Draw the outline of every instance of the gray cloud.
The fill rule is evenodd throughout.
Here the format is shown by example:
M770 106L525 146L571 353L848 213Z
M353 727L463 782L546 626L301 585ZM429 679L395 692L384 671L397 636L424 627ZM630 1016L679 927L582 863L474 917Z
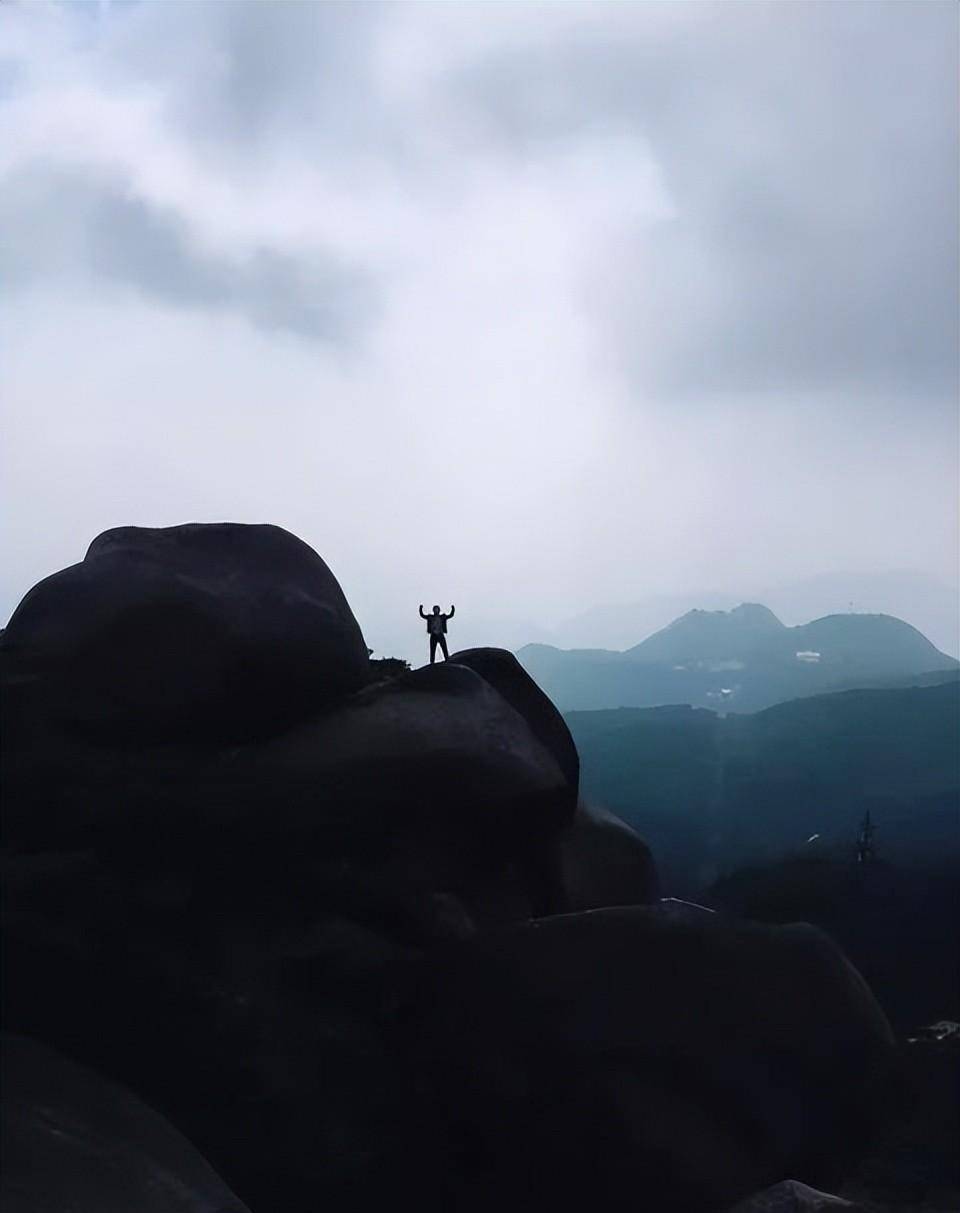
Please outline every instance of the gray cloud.
M956 384L958 312L957 8L951 4L835 4L728 5L705 11L706 21L648 28L639 14L634 30L580 32L538 48L493 50L485 63L469 65L456 84L461 96L491 131L525 155L572 130L629 129L648 139L662 165L677 216L618 248L607 286L608 324L640 383L670 397L783 389L907 392L949 408Z
M136 290L169 306L227 310L240 314L256 325L340 344L355 342L371 318L376 300L370 276L332 256L323 257L308 249L298 256L265 247L231 257L199 248L181 214L149 204L116 179L42 164L29 165L3 180L0 195L0 274L9 286L34 284L41 279L87 278L107 287L113 284Z
M619 236L585 287L597 323L641 391L675 399L783 390L904 393L941 407L956 381L958 305L957 10L951 3L810 5L732 5L636 6L632 13L594 4L576 21L528 5L518 31L491 10L475 9L463 29L437 27L438 50L411 92L398 92L383 75L384 48L404 22L390 6L251 3L140 6L125 12L99 53L98 68L106 81L153 83L163 98L171 125L204 155L250 168L262 158L267 173L287 150L336 179L349 165L378 164L379 181L399 182L414 203L435 174L462 184L476 156L497 158L508 175L573 138L589 143L616 132L654 150L675 216ZM135 213L132 199L105 201L128 212L119 221L131 234L124 266L137 273L134 228L143 232L143 280L176 281L210 304L238 299L246 314L304 332L324 332L341 313L304 283L318 275L356 313L362 275L349 276L335 258L299 274L289 253L261 253L241 272L209 264L192 267L172 216ZM484 35L469 52L470 20Z
M380 156L402 127L402 116L392 116L380 93L373 55L386 13L383 4L286 3L279 14L274 0L244 0L240 3L146 4L121 25L103 50L102 69L106 77L126 83L150 81L166 92L170 120L187 139L200 142L213 157L249 159L278 145L294 143L299 153L315 158L347 145L352 154L372 146Z

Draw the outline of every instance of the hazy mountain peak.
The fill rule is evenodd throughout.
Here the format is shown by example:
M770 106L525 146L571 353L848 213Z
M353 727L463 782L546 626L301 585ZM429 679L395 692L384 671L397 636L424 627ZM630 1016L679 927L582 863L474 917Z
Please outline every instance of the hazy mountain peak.
M695 608L681 615L668 624L661 631L671 630L694 625L711 625L741 628L745 626L780 630L785 626L769 608L761 604L744 602L728 610L718 609L711 610Z
M845 687L882 684L883 680L948 674L957 661L940 651L915 627L891 615L853 613L829 614L797 626L786 626L766 605L743 602L730 610L690 610L639 644L621 653L589 649L569 650L527 647L519 652L520 659L563 710L682 703L740 712L757 710L777 702Z
M727 613L731 616L755 626L763 626L780 630L784 625L771 609L761 604L745 601Z
M529 631L523 640L548 640L564 649L602 646L607 649L627 650L689 612L690 606L728 612L740 605L765 604L788 627L836 614L883 614L910 623L942 651L955 657L960 653L960 627L958 623L958 588L955 583L945 584L913 569L896 572L842 572L826 573L784 585L741 589L740 595L749 594L746 603L741 596L702 587L666 594L653 594L637 601L599 604L555 626L553 637Z
M758 603L743 603L730 610L692 610L676 619L665 628L627 651L632 658L647 661L682 661L691 658L721 660L742 658L755 647L788 630L770 609Z

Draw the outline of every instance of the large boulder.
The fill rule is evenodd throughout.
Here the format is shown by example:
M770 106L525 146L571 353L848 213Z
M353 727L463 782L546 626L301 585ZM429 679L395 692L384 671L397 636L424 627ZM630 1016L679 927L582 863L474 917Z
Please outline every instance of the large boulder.
M552 752L575 795L578 788L580 766L578 753L565 721L553 703L534 681L512 653L499 648L481 647L456 652L450 658L451 662L473 669L501 694L506 701L525 719L538 740Z
M440 1135L417 1021L404 1016L430 968L430 950L472 937L481 926L523 920L557 905L552 842L571 818L576 795L554 755L496 690L474 670L450 662L373 686L271 739L230 746L104 746L65 736L41 751L23 750L6 808L7 833L16 846L2 875L8 894L4 987L8 1024L38 1034L162 1104L249 1204L297 1210L326 1199L345 1209L354 1194L388 1196L409 1169L423 1174L425 1144ZM454 1183L448 1169L430 1183Z
M359 627L335 578L323 560L303 542L279 527L232 524L194 524L158 529L127 527L107 531L92 542L83 561L43 580L27 594L14 613L1 640L10 725L70 731L98 743L128 739L158 741L246 740L270 733L361 687L368 679L368 653Z
M788 1180L767 1189L738 1204L728 1213L840 1213L843 1209L849 1213L867 1213L861 1207L839 1197L815 1189L793 1180Z
M487 879L513 880L519 865L535 884L524 910L509 911L508 918L557 908L551 850L554 838L573 815L577 795L551 751L543 746L525 721L482 677L466 667L444 662L367 689L331 709L263 742L228 747L160 746L124 747L93 746L68 737L44 748L10 746L6 758L5 836L19 850L52 850L89 847L115 852L126 862L164 863L181 868L247 851L260 865L265 848L304 847L316 862L374 861L391 854L410 871L430 867L438 890L468 887L483 902Z
M282 854L262 854L260 867L227 854L218 868L162 874L112 867L92 852L15 858L2 875L11 905L4 932L3 1019L11 1030L35 1036L131 1088L164 1111L250 1207L300 1213L321 1207L344 1209L376 1207L430 1168L431 1108L417 1059L419 1032L415 1023L400 1029L399 1017L422 982L423 949L432 939L455 939L472 931L468 914L453 900L396 888L375 866L332 874L319 884L310 856L292 847Z
M467 667L447 662L422 668L358 694L335 711L308 721L250 753L250 768L243 779L290 791L289 804L298 790L303 792L302 810L311 817L318 801L348 820L358 813L375 814L384 827L396 829L406 817L429 821L431 831L462 830L470 823L483 832L505 830L517 837L542 837L556 831L573 817L577 789L552 748L545 745L525 717L482 676Z
M481 937L457 947L426 994L429 1035L450 1095L447 1109L452 1139L445 1148L472 1161L473 1209L490 1208L517 1193L532 1208L622 1210L644 1206L662 1213L695 1213L719 1209L788 1177L831 1188L890 1106L892 1039L886 1020L859 975L825 936L809 926L765 927L690 909L639 907L557 916Z
M5 1034L0 1045L0 1098L2 1102L2 1202L5 1213L209 1213L245 1213L245 1207L194 1148L170 1123L124 1088L26 1038Z
M315 887L310 857L290 847L256 871L221 867L177 883L110 869L95 856L19 858L6 880L18 906L5 952L7 1020L16 1031L29 1028L162 1104L238 1194L254 1208L371 1208L398 1190L416 1191L427 1207L453 1207L475 1213L495 1207L634 1209L639 1195L660 1213L702 1213L720 1209L789 1175L828 1188L884 1110L890 1031L867 990L833 945L811 928L758 927L680 905L596 911L478 932L454 896L399 899L383 871L348 868L345 884Z
M650 904L660 895L656 866L649 847L632 828L608 810L580 800L573 818L558 837L559 877L565 911L574 912L608 907Z

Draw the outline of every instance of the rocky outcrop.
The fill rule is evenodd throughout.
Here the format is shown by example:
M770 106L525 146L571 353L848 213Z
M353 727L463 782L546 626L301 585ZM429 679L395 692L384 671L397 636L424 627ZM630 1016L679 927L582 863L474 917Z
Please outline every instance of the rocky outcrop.
M30 591L15 611L3 636L4 659L9 668L7 693L15 696L14 724L33 723L78 734L98 744L134 739L142 742L244 740L267 734L364 685L369 657L362 634L337 581L323 560L298 538L275 526L193 525L156 529L128 527L107 531L92 542L83 561L45 579Z
M554 756L570 787L577 788L579 781L579 756L568 729L559 711L521 666L514 655L502 649L490 648L475 648L454 653L449 659L454 663L471 668L489 683L524 718L536 737Z
M778 1184L738 1204L730 1213L838 1213L842 1210L852 1213L866 1213L861 1207L839 1197L815 1189L791 1179Z
M843 1164L884 1099L886 1023L862 982L824 938L803 928L761 928L683 908L638 905L655 897L655 874L647 847L616 818L578 803L578 758L562 718L508 654L480 649L370 686L355 644L360 635L328 569L296 540L270 527L108 532L80 565L42 584L22 603L0 648L5 694L5 1013L8 1025L65 1051L160 1107L254 1210L367 1209L412 1193L426 1208L633 1208L640 1192L652 1209L706 1213L788 1176L825 1183ZM155 655L146 624L163 619Z
M442 1072L456 1077L459 1108L483 1108L482 1119L461 1124L461 1150L469 1140L485 1161L473 1178L478 1187L477 1208L490 1207L504 1198L494 1182L484 1190L487 1175L509 1175L515 1191L536 1192L546 1207L634 1208L637 1192L657 1211L721 1208L790 1174L830 1187L885 1113L889 1100L890 1029L865 984L827 937L809 926L765 927L677 906L602 910L554 917L477 937L449 953L430 1023L432 1039L445 1043Z
M649 904L657 898L659 889L656 867L649 847L632 828L609 811L581 800L573 818L558 840L560 877L565 911L582 911L606 907Z
M29 1039L4 1034L0 1043L0 1089L3 1098L0 1194L5 1213L49 1213L68 1209L74 1213L247 1213L244 1206L186 1139L163 1118L128 1091Z
M4 876L17 910L7 925L7 1021L81 1054L165 1109L252 1208L364 1207L412 1186L428 1206L481 1211L523 1195L532 1207L626 1209L640 1188L663 1213L719 1209L792 1173L829 1188L887 1107L888 1028L869 993L832 944L810 928L764 928L675 904L562 915L482 929L460 898L441 892L398 857L329 858L264 846L256 856L228 849L217 864L163 873L114 870L97 855L20 858Z
M68 736L10 750L6 763L5 839L20 850L98 848L133 864L176 869L219 861L224 852L301 847L330 863L344 857L393 855L399 864L434 873L436 890L467 892L470 900L496 916L497 889L519 888L518 870L529 879L513 915L557 908L554 838L572 817L578 789L526 722L483 678L467 667L446 663L412 672L354 695L278 736L240 746L93 746Z

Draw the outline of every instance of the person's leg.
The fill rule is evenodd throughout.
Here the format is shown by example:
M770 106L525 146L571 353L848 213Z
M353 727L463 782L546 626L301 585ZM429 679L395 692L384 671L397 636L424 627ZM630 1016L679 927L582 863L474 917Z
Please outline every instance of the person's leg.
M449 657L447 645L446 636L441 634L438 639L444 656L444 660L449 660Z
M430 634L430 664L435 663L435 658L438 640L437 636L433 634Z

